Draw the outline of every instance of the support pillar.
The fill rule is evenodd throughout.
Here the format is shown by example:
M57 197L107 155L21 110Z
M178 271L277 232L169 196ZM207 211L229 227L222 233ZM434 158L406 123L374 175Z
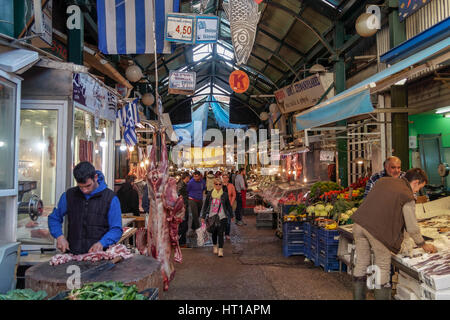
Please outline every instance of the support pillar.
M76 5L71 5L69 4L67 8L67 14L68 16L66 25L68 30L68 61L79 65L83 65L83 58L84 36L84 19L80 7Z
M347 148L348 148L346 139L337 139L337 158L338 175L337 179L341 186L348 187L348 159ZM336 95L344 91L346 86L346 81L345 62L342 56L336 57L334 65L335 85ZM339 21L335 25L334 43L336 51L340 47L344 44L345 38L345 31L343 23ZM337 121L337 126L347 126L347 120ZM347 136L346 132L338 135L345 137Z
M409 169L409 151L408 146L409 144L408 113L392 113L392 155L399 157L402 163L402 170L405 171ZM397 46L406 40L406 35L405 22L400 22L398 14L398 1L389 1L389 5L390 9L389 18L390 45L391 49ZM404 85L395 85L391 87L391 108L407 108L408 103L407 92L407 87Z

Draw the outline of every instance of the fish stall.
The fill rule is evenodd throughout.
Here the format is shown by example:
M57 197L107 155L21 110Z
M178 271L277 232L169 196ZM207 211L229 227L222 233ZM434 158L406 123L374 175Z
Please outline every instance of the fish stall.
M391 264L396 272L392 279L396 293L395 298L399 300L450 300L450 196L433 201L416 204L416 215L421 232L426 242L434 245L438 251L432 254L426 253L422 248L418 248L406 232L401 251L397 254L392 256ZM340 261L348 266L348 273L352 275L352 268L354 264L355 252L352 230L352 224L338 227L340 233L338 254Z

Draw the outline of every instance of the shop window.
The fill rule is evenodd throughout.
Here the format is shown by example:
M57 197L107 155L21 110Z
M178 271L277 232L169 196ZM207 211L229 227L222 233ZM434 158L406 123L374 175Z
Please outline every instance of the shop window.
M16 108L15 85L0 77L0 190L8 190L15 189L14 181L15 167L15 138Z
M56 157L58 133L58 110L22 109L20 115L20 132L18 173L19 183L19 208L17 228L17 237L18 241L29 244L52 244L54 240L50 235L48 228L48 216L52 211L56 204L56 183L57 179L56 175L57 169Z
M87 161L93 164L96 169L102 171L105 175L108 171L108 148L113 146L108 146L109 136L112 132L110 121L102 119L96 118L91 114L80 109L76 108L74 115L74 165L75 165L83 161Z

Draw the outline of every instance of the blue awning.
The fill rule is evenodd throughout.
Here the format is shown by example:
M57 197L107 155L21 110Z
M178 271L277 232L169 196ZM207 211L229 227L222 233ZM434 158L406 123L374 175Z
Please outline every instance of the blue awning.
M370 99L370 90L366 89L358 93L345 98L337 102L324 106L317 110L302 115L296 118L296 126L298 130L302 130L317 127L324 124L324 119L333 119L333 122L346 119L347 118L361 114L372 112L374 109Z
M384 54L380 56L380 62L390 64L394 63L411 55L437 42L450 36L450 16L444 20L436 24L399 45Z
M373 105L371 111L366 103L358 109L354 104L348 111L342 101L350 101L355 102L360 101L364 104L365 99L362 99L360 92L365 91L369 96L371 87L375 88L372 90L378 90L383 87L393 84L402 79L395 79L395 76L389 79L388 78L401 72L412 66L420 65L434 57L441 56L450 51L450 38L447 38L427 48L420 51L374 75L344 91L332 98L296 115L297 130L301 130L308 129L345 119L346 118L373 111ZM304 125L311 123L315 125L309 127ZM349 99L357 95L360 98ZM339 111L340 107L345 109L342 112ZM313 123L311 119L315 119Z

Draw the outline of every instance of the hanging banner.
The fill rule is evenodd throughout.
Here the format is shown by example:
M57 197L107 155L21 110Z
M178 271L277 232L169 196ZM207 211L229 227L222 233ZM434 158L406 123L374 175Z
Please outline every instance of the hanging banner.
M168 90L169 94L179 94L190 95L194 94L196 85L196 72L186 72L170 71L169 76L169 88Z
M233 91L237 93L242 93L246 92L249 87L250 82L249 79L248 75L244 72L240 70L235 70L230 74L229 81L230 86Z
M331 85L333 84L333 74L331 73L320 74L316 74L274 92L277 103L282 113L288 113L302 110L317 104L320 99ZM328 93L327 98L334 96L334 88Z
M88 74L82 73L75 73L73 76L73 101L75 106L91 113L92 114L104 119L115 121L115 111L117 102L117 98L96 80Z
M431 0L400 0L398 1L399 13L399 18L400 22L402 21L407 17L411 15L427 4L431 2Z
M172 13L166 15L166 27L165 40L167 41L187 43L193 44L194 42L195 20L195 16L183 14L178 14Z
M196 16L196 32L195 43L215 43L218 39L219 19L217 16Z

